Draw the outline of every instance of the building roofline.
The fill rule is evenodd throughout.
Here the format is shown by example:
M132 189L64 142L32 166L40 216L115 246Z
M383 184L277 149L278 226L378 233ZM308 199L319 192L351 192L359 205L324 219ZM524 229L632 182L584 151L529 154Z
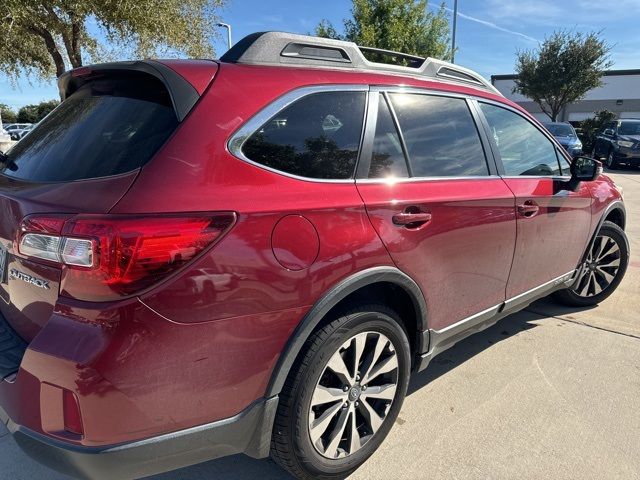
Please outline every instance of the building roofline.
M618 70L608 70L603 73L604 76L617 76L636 75L640 75L640 69L622 69ZM491 75L491 82L493 85L495 81L502 80L514 80L517 78L517 74L500 74L498 75Z

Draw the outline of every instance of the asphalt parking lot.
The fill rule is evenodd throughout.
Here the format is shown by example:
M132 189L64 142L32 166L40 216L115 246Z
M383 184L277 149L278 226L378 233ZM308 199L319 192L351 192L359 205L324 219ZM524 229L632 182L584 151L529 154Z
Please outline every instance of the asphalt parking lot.
M487 479L614 479L640 478L640 171L628 169L611 175L624 189L627 208L627 232L632 247L631 263L623 282L614 295L595 308L580 310L559 307L546 300L539 301L524 311L503 320L493 327L462 342L436 358L427 370L413 378L410 391L394 428L381 448L352 478L357 479ZM242 456L233 456L154 477L158 480L178 479L185 480L213 479L230 480L253 478L285 480L291 478L270 460L258 461ZM0 434L0 479L57 480L65 478L35 463L23 455L5 429Z

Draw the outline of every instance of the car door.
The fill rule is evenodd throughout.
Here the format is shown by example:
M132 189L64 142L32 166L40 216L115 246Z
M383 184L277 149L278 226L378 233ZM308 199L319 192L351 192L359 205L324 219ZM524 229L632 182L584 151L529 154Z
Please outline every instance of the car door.
M588 184L583 182L575 192L568 190L566 183L569 179L569 163L561 149L544 131L515 109L491 103L480 102L479 107L484 116L498 165L499 173L516 197L516 213L517 237L514 258L506 294L509 299L563 277L576 269L586 248L590 230L592 200Z
M514 250L516 232L513 194L496 173L495 163L489 161L487 140L477 127L467 99L433 94L418 90L388 91L372 88L369 101L368 119L358 172L357 185L372 223L397 266L417 282L425 295L431 329L440 330L478 313L495 311L505 301L505 291Z

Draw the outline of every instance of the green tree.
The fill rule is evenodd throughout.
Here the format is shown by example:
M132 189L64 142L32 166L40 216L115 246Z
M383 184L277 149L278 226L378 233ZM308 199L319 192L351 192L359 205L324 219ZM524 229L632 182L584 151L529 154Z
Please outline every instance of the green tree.
M2 123L5 124L12 123L16 123L17 116L14 110L9 107L8 105L0 103L0 118L2 119Z
M594 117L584 120L580 126L581 134L583 141L583 147L584 151L589 152L591 151L594 145L596 135L603 130L606 124L616 119L617 115L613 112L606 110L596 111Z
M138 57L185 54L191 57L212 56L211 36L215 34L216 12L226 0L2 0L0 11L0 71L15 80L20 74L33 75L45 80L60 75L67 69L82 66L85 60L95 62L111 59L113 50L121 48ZM106 43L101 42L101 37L92 33L86 28L89 22L96 24L106 38Z
M43 119L47 115L60 103L58 100L51 100L49 101L44 101L38 104L27 105L19 109L17 116L17 123L36 123Z
M429 11L427 0L352 0L352 18L343 20L344 33L340 33L328 20L322 20L316 28L316 35L323 37L342 39L355 42L357 44L427 57L433 57L446 60L451 58L448 15L443 2L437 12Z
M531 98L554 121L565 106L583 98L589 90L601 86L603 72L612 65L609 56L611 47L600 37L600 33L594 32L586 34L557 31L544 40L538 51L521 51L517 53L516 69L517 77L514 91Z

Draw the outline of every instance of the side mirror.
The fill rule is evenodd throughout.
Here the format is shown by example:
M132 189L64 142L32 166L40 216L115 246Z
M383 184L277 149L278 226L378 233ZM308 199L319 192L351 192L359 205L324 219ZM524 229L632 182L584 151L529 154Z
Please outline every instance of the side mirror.
M599 177L603 170L602 163L599 161L589 157L580 156L575 158L571 164L570 170L571 174L571 177L569 181L569 190L576 191L581 181L594 181Z
M614 136L615 133L613 129L605 129L603 133L607 136Z

